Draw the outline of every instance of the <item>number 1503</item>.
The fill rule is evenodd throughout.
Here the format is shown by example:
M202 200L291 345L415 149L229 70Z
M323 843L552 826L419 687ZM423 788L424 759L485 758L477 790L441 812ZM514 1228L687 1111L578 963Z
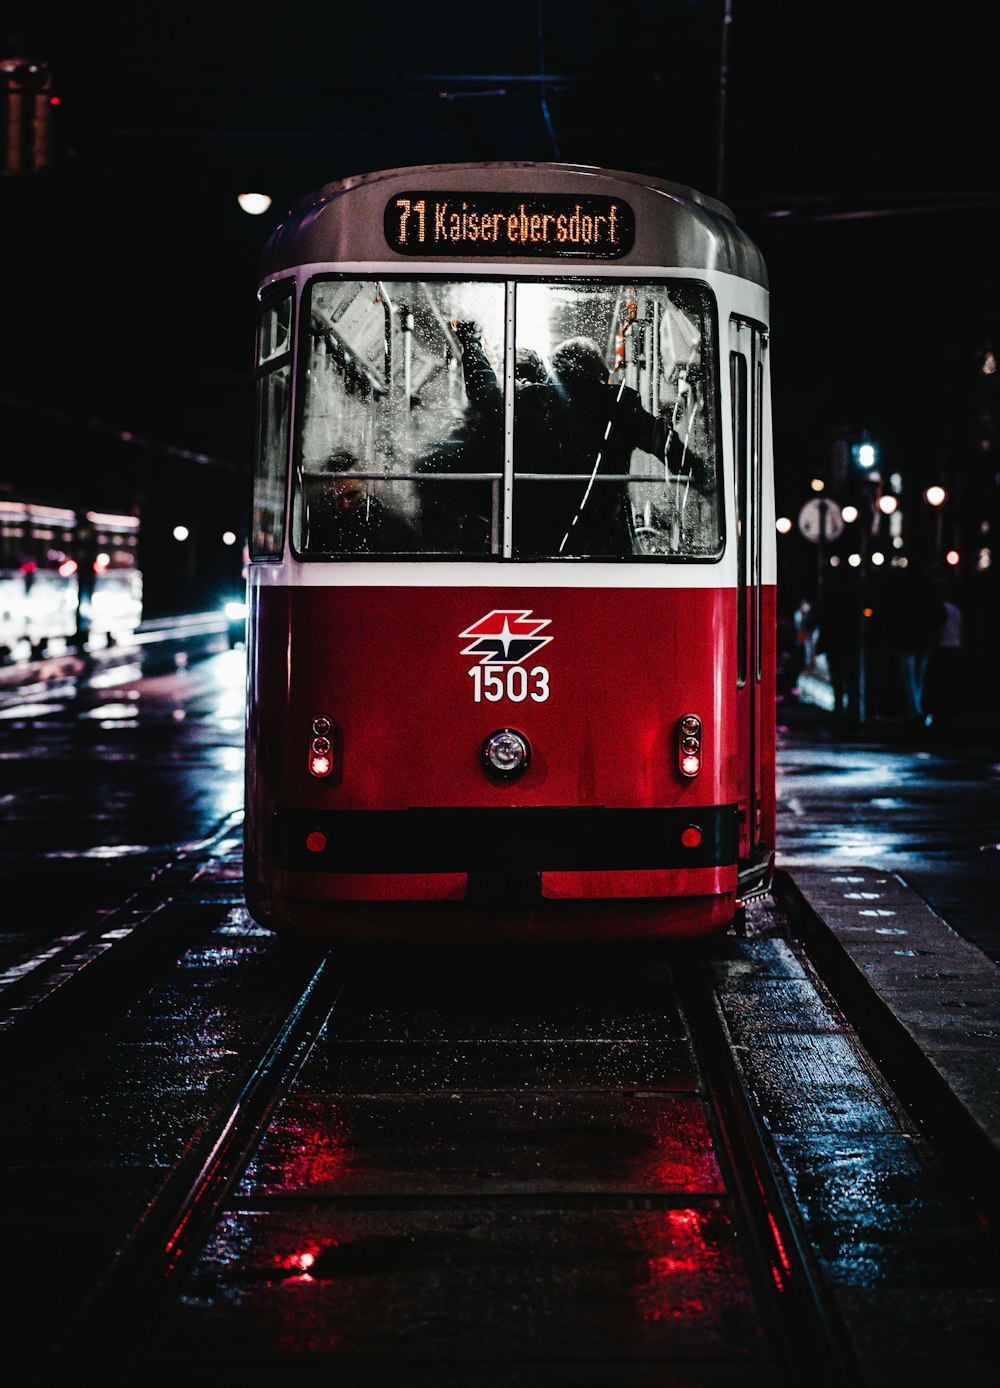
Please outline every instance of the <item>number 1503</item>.
M517 703L529 698L537 702L545 702L549 697L549 671L544 667L535 667L529 671L519 664L507 667L486 665L476 665L467 672L473 681L475 702L498 702L505 698Z

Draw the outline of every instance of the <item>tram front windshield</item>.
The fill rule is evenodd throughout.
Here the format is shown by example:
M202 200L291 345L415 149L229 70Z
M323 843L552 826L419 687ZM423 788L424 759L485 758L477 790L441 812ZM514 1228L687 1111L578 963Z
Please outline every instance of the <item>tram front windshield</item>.
M293 489L292 544L299 557L317 559L377 555L534 559L656 557L711 560L722 551L714 310L709 290L697 282L527 281L509 287L500 281L328 279L313 280L305 313L309 338L300 370L302 405Z

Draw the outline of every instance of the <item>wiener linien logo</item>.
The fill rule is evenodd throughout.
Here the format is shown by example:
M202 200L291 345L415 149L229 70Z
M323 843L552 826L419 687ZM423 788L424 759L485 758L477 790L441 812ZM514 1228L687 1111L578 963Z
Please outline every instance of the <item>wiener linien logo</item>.
M467 672L473 681L475 702L498 702L505 698L517 703L529 698L542 703L549 698L549 670L541 665L526 670L524 663L552 640L552 636L538 634L551 624L551 619L534 618L530 609L494 609L459 634L460 640L468 642L460 653L478 657L478 662Z

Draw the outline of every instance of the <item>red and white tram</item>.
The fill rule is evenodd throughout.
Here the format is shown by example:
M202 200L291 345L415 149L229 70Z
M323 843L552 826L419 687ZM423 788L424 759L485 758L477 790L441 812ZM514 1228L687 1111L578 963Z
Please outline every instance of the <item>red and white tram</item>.
M766 272L759 252L723 205L690 189L645 176L551 163L418 166L344 179L303 200L271 237L264 256L257 355L257 448L251 531L245 870L248 907L261 924L315 938L572 939L707 935L730 926L741 902L770 885L774 839L774 546Z
M142 619L143 580L138 553L140 522L138 515L77 510L10 493L0 494L0 660L59 653L72 643L96 647L128 640L134 635Z

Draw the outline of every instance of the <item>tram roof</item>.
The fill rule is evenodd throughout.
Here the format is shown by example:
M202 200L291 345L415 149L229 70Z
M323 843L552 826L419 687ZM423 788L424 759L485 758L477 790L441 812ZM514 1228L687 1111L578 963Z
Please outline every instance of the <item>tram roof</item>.
M341 262L412 262L413 257L396 251L385 240L382 216L391 198L406 192L615 197L626 199L635 216L635 239L630 251L613 261L617 265L723 271L768 287L766 267L758 247L738 225L727 205L684 185L642 174L571 164L523 161L419 165L373 172L328 183L294 203L287 219L271 234L263 253L261 272L265 278L303 264ZM447 260L481 266L512 265L510 254L453 254ZM532 263L557 265L581 274L587 259L532 256Z

